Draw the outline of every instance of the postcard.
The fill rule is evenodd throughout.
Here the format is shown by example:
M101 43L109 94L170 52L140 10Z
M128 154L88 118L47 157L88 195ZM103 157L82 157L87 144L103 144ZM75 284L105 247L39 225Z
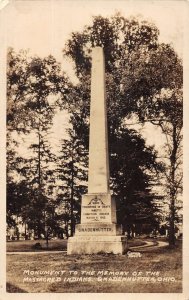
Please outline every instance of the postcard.
M188 97L188 1L178 1L76 0L10 0L0 2L1 44L1 189L1 250L0 299L75 299L79 297L97 299L152 299L189 299L187 279L189 274L188 237L188 224L189 210L188 199L189 153L187 136L189 128L188 116L189 110Z

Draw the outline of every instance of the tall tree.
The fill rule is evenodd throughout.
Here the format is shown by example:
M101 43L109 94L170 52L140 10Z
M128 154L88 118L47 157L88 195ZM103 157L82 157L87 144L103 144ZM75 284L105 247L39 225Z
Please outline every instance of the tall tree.
M170 197L170 220L174 219L173 215L175 199L177 195L174 190L177 185L175 178L175 150L177 150L173 144L181 143L182 135L179 134L180 130L180 125L173 125L170 121L173 117L171 111L165 108L169 106L170 101L158 103L156 95L160 95L165 90L178 91L182 89L182 62L172 47L168 44L160 43L158 39L159 35L159 30L155 25L147 21L134 18L127 19L117 14L108 19L98 16L93 18L93 24L84 28L82 32L74 32L71 37L67 42L64 51L64 55L72 59L75 65L75 71L79 81L78 86L74 89L78 96L85 95L84 101L78 101L74 104L81 111L88 109L89 103L89 75L91 63L90 53L93 46L103 46L105 55L106 75L108 110L109 124L109 133L114 133L119 132L119 128L125 123L126 119L130 118L134 115L139 118L139 122L143 123L149 121L156 125L160 121L162 128L162 120L164 115L169 123L168 128L178 126L171 132L164 128L168 125L165 121L163 132L166 136L171 134L171 139L167 140L166 147L172 147L172 154L169 155L169 162L167 166L167 171L172 179L171 188L167 185L167 193ZM173 97L175 100L170 103L174 106L174 111L182 112L182 99ZM174 231L173 220L170 223L170 244L174 244ZM178 117L182 120L181 113ZM179 139L175 140L178 133ZM178 179L178 183L182 182Z
M66 227L70 226L72 237L75 230L75 225L80 220L79 216L81 199L81 195L86 192L87 166L87 160L88 156L85 148L81 141L76 134L73 128L68 130L69 137L61 141L61 148L60 155L58 159L59 163L57 168L58 182L59 193L58 194L59 204L62 209Z
M52 211L52 205L49 204L52 199L54 181L52 169L53 157L50 147L47 136L52 124L53 119L55 112L55 101L61 92L67 90L67 78L62 72L60 66L52 56L47 57L42 59L36 56L31 57L27 52L22 50L16 54L13 49L9 49L8 56L7 81L7 128L9 145L11 148L11 138L15 133L19 134L20 138L24 138L27 134L29 141L25 150L29 147L28 155L20 161L20 165L15 170L17 174L13 175L17 177L17 184L21 184L25 186L22 191L25 202L22 206L20 213L25 221L27 221L30 227L38 231L39 236L41 232L50 210ZM12 204L13 199L11 195L11 186L14 181L12 173L12 169L8 168L7 174L9 179L7 183L8 187L8 206ZM17 195L17 203L20 201L18 193ZM11 158L8 154L8 163Z
M155 194L154 187L159 181L158 177L159 173L163 171L163 165L156 162L157 152L151 147L147 147L143 138L134 130L129 130L123 126L115 135L111 135L110 139L110 169L112 188L116 199L118 210L118 220L123 226L124 230L131 232L134 227L138 224L140 224L141 230L144 224L152 229L158 229L159 223L157 216L158 208L155 202L161 200L160 196Z
M175 226L178 220L178 211L180 206L179 199L182 192L182 129L183 123L182 116L183 112L182 99L182 89L176 88L170 89L162 89L160 93L154 94L151 100L148 111L143 110L142 118L146 121L150 121L156 126L160 127L162 132L165 136L166 140L164 148L165 156L165 160L167 167L165 170L165 184L167 191L167 198L169 205L169 214L168 218L169 228L169 241L170 245L175 245ZM142 111L142 104L140 108Z

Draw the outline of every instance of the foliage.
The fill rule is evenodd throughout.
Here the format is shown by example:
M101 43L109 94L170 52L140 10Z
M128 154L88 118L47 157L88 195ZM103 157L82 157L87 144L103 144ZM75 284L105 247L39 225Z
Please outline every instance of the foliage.
M153 147L147 147L143 138L134 130L129 130L125 127L121 127L118 133L110 138L110 163L111 183L113 194L116 198L118 213L118 220L123 225L124 231L130 231L134 224L150 224L152 230L153 228L158 228L159 222L157 217L158 209L157 205L155 205L154 200L160 201L162 197L158 197L153 190L153 186L158 182L158 174L163 171L164 167L161 163L156 163L157 152L154 151Z
M169 236L170 244L173 245L175 244L175 238L174 234L175 230L175 224L182 220L178 216L178 212L181 206L180 200L180 196L182 192L182 176L183 178L182 170L182 132L183 120L182 116L183 112L182 97L182 89L177 87L170 89L162 89L160 93L155 94L152 100L151 109L147 110L145 118L151 121L154 125L159 126L166 139L166 143L164 148L165 156L167 167L165 171L165 185L167 193L167 196L166 196L169 207L170 212L167 219L169 226Z
M57 225L61 216L56 213L62 204L64 208L62 216L67 224L71 221L71 230L73 235L74 224L78 221L79 202L81 195L85 190L83 182L86 178L86 153L89 142L90 71L91 65L91 53L92 47L99 46L104 48L106 73L106 95L107 99L110 155L111 187L117 199L119 221L127 226L137 222L149 222L155 227L157 223L157 211L154 201L158 198L153 186L158 183L158 173L164 171L165 175L164 183L166 190L166 196L170 206L169 218L170 236L170 244L174 244L174 229L177 216L177 208L176 203L182 188L182 173L181 169L182 159L182 62L171 46L159 42L159 30L155 25L147 21L135 18L126 19L118 13L108 19L100 16L93 17L93 25L85 26L82 32L72 32L71 37L67 42L63 51L64 56L72 60L78 80L78 84L72 84L66 76L61 71L60 66L51 55L43 59L36 57L29 57L26 50L15 53L13 49L9 49L8 60L7 93L7 121L9 149L7 153L8 157L8 171L7 175L8 205L9 216L14 213L20 213L34 228L37 220L39 232L46 223L52 228L58 229ZM142 137L134 131L126 129L127 119L134 117L143 125L148 122L160 127L166 138L165 148L166 160L166 169L161 163L157 163L157 154L152 147L147 147ZM48 136L56 110L56 106L66 109L70 116L70 124L69 139L62 140L62 148L57 169L56 167L57 159L52 154L51 148L48 142ZM32 141L30 145L31 156L26 158L18 156L13 136L15 131L22 136L32 133ZM54 173L55 168L60 180L55 182ZM59 188L56 199L55 187L58 182ZM18 194L21 198L18 204ZM54 225L50 220L55 220ZM15 172L20 175L15 176Z
M105 18L101 16L97 16L93 17L93 24L90 26L86 26L82 32L73 32L70 39L67 42L64 50L64 54L73 60L75 64L76 75L80 78L85 74L90 72L91 62L90 55L92 46L93 47L99 46L104 48L106 63L106 71L109 73L113 73L119 66L122 62L122 58L127 59L131 52L135 52L142 48L146 49L147 52L151 49L156 48L157 44L159 31L154 25L144 21L139 22L136 18L126 19L118 13L110 18Z
M135 115L140 123L149 122L160 127L167 140L165 146L167 155L166 166L166 196L169 200L170 208L169 216L170 222L170 245L174 241L174 224L176 220L176 209L175 202L181 187L181 172L180 168L181 160L181 152L180 148L182 137L181 131L182 125L182 62L171 46L158 41L159 31L155 25L147 21L134 18L126 19L118 13L108 19L100 16L93 17L93 24L84 28L82 32L73 32L63 51L65 56L69 57L74 63L76 75L78 76L79 82L74 92L79 96L85 95L84 100L75 102L76 107L83 116L84 106L87 111L86 116L88 116L88 105L90 97L89 81L89 73L91 65L91 60L90 56L92 47L99 46L104 48L106 72L106 77L109 131L110 136L119 133L120 128L125 125L127 119ZM163 96L167 90L169 96Z
M66 93L68 87L67 78L61 71L60 64L57 63L53 56L50 55L42 59L36 56L29 56L28 51L20 50L17 54L11 47L8 51L7 68L7 125L9 130L15 130L18 132L28 133L31 128L38 126L38 119L36 115L40 113L43 114L43 117L51 121L54 114L54 108L53 103L54 96L61 92Z
M87 163L88 153L73 129L68 129L69 138L61 141L61 150L58 159L57 175L58 177L58 185L59 191L57 199L60 209L62 206L62 219L64 220L66 231L70 224L71 229L71 235L73 235L75 228L75 224L79 222L80 218L80 209L81 197L86 191L87 167Z
M53 166L54 158L48 142L48 134L52 124L55 111L55 101L60 92L66 89L66 85L67 79L61 72L60 66L52 56L47 57L42 59L36 56L30 57L27 52L22 50L16 54L13 49L9 49L8 56L7 83L7 140L9 147L7 154L8 167L7 170L7 193L8 212L9 216L16 214L22 217L23 221L28 224L29 229L34 229L36 234L40 235L44 230L45 225L53 226L53 221L54 208L52 204L54 183L53 172ZM26 135L30 138L27 158L23 156L18 159L13 138L16 132L18 138L23 142Z

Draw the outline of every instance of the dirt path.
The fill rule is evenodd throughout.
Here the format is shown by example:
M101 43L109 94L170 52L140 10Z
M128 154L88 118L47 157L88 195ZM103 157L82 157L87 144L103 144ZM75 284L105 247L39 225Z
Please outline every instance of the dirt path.
M151 250L167 246L168 244L168 242L162 241L145 241L146 244L145 245L129 247L129 249L136 251L138 250L143 252L143 251L147 250Z
M161 241L155 242L157 241L145 241L145 245L137 246L130 246L129 249L132 250L136 251L139 250L145 251L146 250L153 250L154 248L158 248L167 246L168 244L168 242ZM42 251L24 252L7 252L8 255L15 255L20 254L24 255L43 254L48 254L46 253L52 254L61 253L65 254L68 252L65 250L61 251Z
M157 244L153 241L145 241L145 244L144 245L136 246L130 246L129 248L133 249L136 248L138 249L147 247L156 245Z

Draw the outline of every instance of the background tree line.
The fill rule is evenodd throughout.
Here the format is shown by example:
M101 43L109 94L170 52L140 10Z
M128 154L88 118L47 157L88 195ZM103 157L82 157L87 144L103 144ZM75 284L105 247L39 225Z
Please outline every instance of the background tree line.
M87 164L89 136L90 76L91 60L91 47L100 46L104 48L105 57L109 139L111 189L116 198L118 212L118 220L123 226L124 230L132 233L135 228L145 224L152 229L157 229L162 218L166 218L162 212L166 201L169 208L166 217L168 223L170 244L175 245L175 228L178 218L179 199L182 189L182 62L171 46L159 42L159 30L155 25L147 21L134 18L126 19L118 13L108 19L101 16L93 17L93 24L84 28L82 32L72 32L63 50L63 55L74 63L74 67L77 83L73 82L61 69L60 65L51 55L45 58L32 57L24 50L16 53L10 48L8 55L7 84L7 221L9 226L13 225L15 215L20 216L25 223L39 236L47 227L55 233L61 232L63 222L68 234L69 226L73 235L75 225L79 220L81 195L87 191ZM59 110L66 110L69 116L69 124L66 136L60 140L59 154L55 153L48 139L54 117ZM145 126L148 122L160 128L165 139L165 144L161 155L152 146L147 146L141 134L127 124L135 123ZM31 141L26 156L20 154L18 140L29 136Z

